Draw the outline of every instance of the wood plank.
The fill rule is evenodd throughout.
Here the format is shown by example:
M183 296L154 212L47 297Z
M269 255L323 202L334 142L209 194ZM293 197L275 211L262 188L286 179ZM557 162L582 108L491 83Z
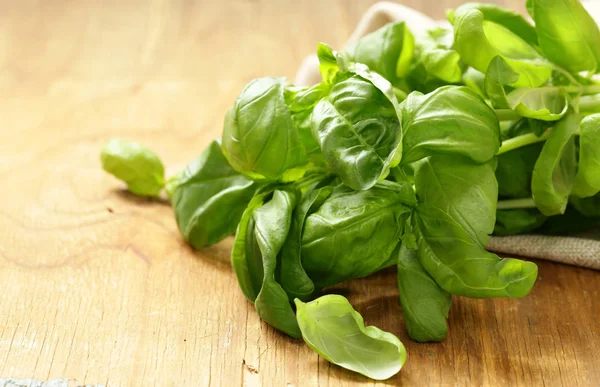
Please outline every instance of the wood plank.
M252 306L242 296L228 262L232 240L195 252L180 239L169 203L137 199L124 191L118 182L101 171L98 157L102 144L112 136L142 141L160 154L172 174L194 157L221 131L222 117L245 83L257 76L282 74L292 77L299 62L322 40L339 48L373 0L340 1L141 1L64 0L55 2L27 1L0 3L0 198L0 378L67 379L77 383L112 385L346 385L375 383L326 363L299 341L285 337L260 321ZM393 269L337 287L365 317L366 322L397 334L409 348L409 362L391 384L560 385L600 385L600 273L540 261L540 279L531 295L521 300L472 300L457 298L450 315L450 337L442 344L420 344L410 341L404 331ZM459 1L411 0L405 3L439 18ZM506 1L508 5L523 11L522 2Z

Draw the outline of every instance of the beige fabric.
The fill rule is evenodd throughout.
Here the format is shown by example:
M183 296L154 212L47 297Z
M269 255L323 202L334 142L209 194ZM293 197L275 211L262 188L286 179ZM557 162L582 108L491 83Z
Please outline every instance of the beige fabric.
M523 235L504 237L492 237L487 247L489 250L507 255L531 257L600 270L600 232L574 237L564 237L533 235ZM405 21L413 33L418 36L428 29L441 25L449 25L444 21L437 22L417 11L399 4L388 2L381 2L375 4L366 12L346 44L351 44L363 36L390 22L399 21ZM320 81L320 75L318 69L318 61L315 54L306 58L298 70L295 81L298 86L306 86L314 84ZM600 2L584 2L585 6L596 20L600 22Z

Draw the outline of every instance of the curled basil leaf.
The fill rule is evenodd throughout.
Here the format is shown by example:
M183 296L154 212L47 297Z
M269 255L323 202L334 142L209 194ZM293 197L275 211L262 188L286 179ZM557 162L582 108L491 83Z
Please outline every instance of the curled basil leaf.
M574 136L579 128L579 118L577 114L569 112L566 116L555 125L544 145L534 167L532 179L532 195L537 208L546 216L561 214L565 211L573 186L577 170L577 164L576 145Z
M582 120L580 125L579 148L579 161L577 174L575 178L572 194L579 197L587 197L596 195L600 190L600 114L595 114L586 117Z
M488 67L484 82L485 86L485 93L490 99L495 108L511 108L506 94L505 85L513 83L518 80L519 76L501 56L496 56L491 61Z
M164 185L164 167L161 161L155 153L149 149L138 143L132 142L126 142L120 139L112 138L104 147L100 156L103 169L126 183L129 191L140 196L158 197Z
M410 207L415 201L413 189L408 183L399 184L388 181L381 181L369 190L355 191L343 186L338 186L327 200L322 204L318 210L307 218L302 239L302 262L307 273L314 282L317 289L336 284L348 279L364 277L380 269L395 263L395 259L392 255L395 246L399 243L403 228L410 212Z
M409 336L413 339L420 342L442 341L446 337L448 329L447 322L448 313L451 305L451 295L442 289L421 265L418 258L418 252L403 245L398 247L395 253L398 258L397 264L398 268L398 285L403 317Z
M406 360L407 356L405 348L396 336L373 326L365 326L362 316L354 310L345 297L337 295L326 295L306 304L296 299L297 315L298 322L304 340L308 346L331 363L361 374L376 380L386 380L399 372Z
M348 48L346 51L351 61L362 63L385 78L394 85L408 73L415 49L414 42L414 38L404 22L398 22L396 23L390 23L372 33L366 35L360 39L353 45Z
M234 234L243 213L258 187L256 183L234 170L228 163L222 153L219 141L213 141L203 153L172 179L167 184L171 196L178 227L184 239L197 249L217 243L226 237Z
M507 95L507 100L510 108L516 111L521 116L546 121L556 121L563 117L566 113L569 105L567 100L567 96L563 89L558 87L543 87L541 88L520 88L514 90Z
M291 115L284 95L285 89L284 78L268 77L253 80L243 90L232 108L226 114L222 140L223 151L230 164L234 169L255 179L286 180L294 180L303 174L303 168L308 162L306 151Z
M427 31L425 35L421 37L417 40L418 57L426 72L432 76L448 83L457 83L461 81L462 74L462 70L460 62L460 55L452 48L453 44L453 35L451 30L440 28L436 28Z
M455 48L459 53L463 61L481 72L486 73L492 59L498 56L502 57L508 66L520 75L518 79L509 85L515 87L538 87L547 81L552 73L552 65L541 55L537 51L530 41L524 39L523 33L517 34L512 23L499 22L498 18L491 18L488 13L467 4L458 8L452 15L455 37Z
M539 43L542 51L547 58L571 72L590 71L599 70L600 58L600 32L596 23L583 6L579 0L528 0L528 6L531 15L535 22Z

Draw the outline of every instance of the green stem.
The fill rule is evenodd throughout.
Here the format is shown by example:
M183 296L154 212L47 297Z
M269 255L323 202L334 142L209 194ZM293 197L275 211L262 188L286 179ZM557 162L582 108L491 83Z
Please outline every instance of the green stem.
M535 135L534 133L530 133L512 138L504 141L496 154L499 155L521 147L539 142L545 141L550 135L550 131L546 131L540 136Z
M589 95L580 97L579 102L579 108L580 112L593 113L600 112L600 95Z
M566 92L573 93L591 94L595 94L600 93L600 85L592 85L590 86L564 86L562 87Z
M407 97L408 95L405 91L395 87L393 87L393 91L399 103L400 102L404 101Z
M504 200L498 201L497 206L497 210L515 209L536 208L535 202L534 202L533 198L524 198L522 199L518 199Z
M511 109L496 109L495 112L497 117L499 121L513 121L517 120L521 118L521 116L513 110Z

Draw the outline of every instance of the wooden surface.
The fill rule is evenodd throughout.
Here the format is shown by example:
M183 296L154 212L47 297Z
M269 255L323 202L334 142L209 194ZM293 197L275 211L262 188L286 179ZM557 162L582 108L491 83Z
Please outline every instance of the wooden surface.
M318 385L333 386L373 382L326 363L299 341L289 339L261 322L252 306L242 296L228 262L231 240L195 253L181 240L168 203L140 200L122 191L120 183L101 171L98 156L102 145L111 135L141 141L159 153L172 173L196 156L211 139L220 135L223 114L246 82L255 77L280 74L291 77L303 57L312 51L319 40L339 47L373 0L349 1L99 1L5 1L0 4L0 270L0 377L48 379L65 377L81 383L121 386ZM423 345L410 341L404 330L393 269L339 287L369 323L399 335L409 350L409 360L401 373L387 384L422 385L600 385L600 272L540 262L540 278L531 296L521 300L472 300L456 298L450 316L450 335L444 343ZM459 1L413 1L404 2L439 18ZM521 2L509 2L522 10Z

